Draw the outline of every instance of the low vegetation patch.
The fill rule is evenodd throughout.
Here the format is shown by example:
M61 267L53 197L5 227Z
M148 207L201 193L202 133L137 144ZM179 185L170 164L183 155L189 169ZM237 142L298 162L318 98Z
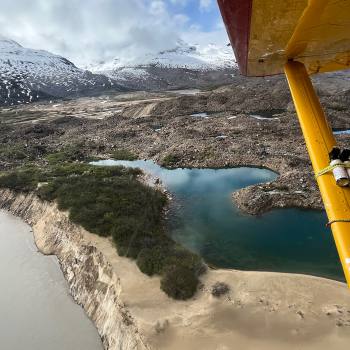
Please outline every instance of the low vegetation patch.
M73 144L71 145L66 147L53 153L50 153L46 158L46 159L49 163L53 165L54 164L65 163L77 161L88 161L93 159L91 157L87 157L83 151L84 146L79 144Z
M18 168L14 171L6 172L0 176L0 187L23 192L35 191L40 198L49 201L56 201L60 210L68 210L71 221L82 226L90 232L107 237L112 237L119 254L136 260L141 271L148 275L162 275L161 288L170 296L177 299L186 299L192 297L198 287L198 278L203 266L201 259L196 255L178 245L166 234L163 219L163 211L167 201L166 196L158 190L145 185L138 180L141 170L116 166L112 167L104 167L94 166L84 163L77 163L61 162L60 154L56 153L48 157L49 163L46 167L30 166Z
M136 155L129 151L124 149L117 149L119 150L114 150L111 154L111 158L115 160L123 160L132 161L137 159L138 158Z
M11 163L20 163L24 161L30 161L35 159L38 157L42 156L46 153L46 149L44 146L38 145L27 146L24 144L18 143L13 144L4 144L0 145L0 160Z
M181 265L178 266L174 265L169 265L165 270L164 275L161 281L161 288L171 297L178 300L185 300L193 296L197 289L199 282L198 278L193 274L191 270Z
M163 158L162 163L161 165L165 167L171 167L178 163L181 159L180 156L179 156L175 154L169 154Z
M0 157L5 160L11 160L9 161L18 160L22 160L27 158L27 153L24 146L17 145L13 147L2 145L0 148Z
M212 286L211 293L214 297L219 298L224 295L228 294L230 292L230 288L229 285L223 282L217 282Z

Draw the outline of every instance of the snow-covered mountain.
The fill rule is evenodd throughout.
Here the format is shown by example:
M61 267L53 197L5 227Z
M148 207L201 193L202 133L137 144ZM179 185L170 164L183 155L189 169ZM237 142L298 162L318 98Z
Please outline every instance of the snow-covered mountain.
M237 68L231 47L220 47L212 44L207 46L189 45L180 41L174 49L160 52L156 54L149 54L139 58L124 60L117 58L109 62L98 62L81 69L65 58L45 51L25 48L16 42L0 37L0 105L13 105L23 103L28 103L43 99L50 99L72 97L99 93L107 90L124 91L129 89L140 90L161 90L183 88L200 88L206 86L231 83Z
M190 45L182 41L178 41L177 46L170 50L166 50L155 54L151 53L146 54L142 57L132 58L115 58L114 60L107 62L99 62L87 66L87 69L94 71L117 72L120 70L137 67L158 66L166 68L186 68L196 70L207 70L232 68L237 66L233 53L232 48L228 46L224 47L211 44L206 46L194 45Z
M23 47L15 41L0 38L0 105L10 105L22 103L27 103L44 98L56 98L69 97L88 93L101 91L112 88L117 89L123 89L114 83L112 79L102 75L97 75L87 71L78 68L71 62L60 56L52 54L46 51L29 49Z
M156 54L148 54L137 59L123 59L117 58L108 62L99 62L86 67L93 72L105 75L125 86L131 88L151 90L157 90L171 88L189 88L200 87L213 84L223 84L231 82L232 76L238 68L233 53L232 48L227 46L223 47L212 44L206 46L194 45L190 45L180 40L176 47L170 50L162 51Z

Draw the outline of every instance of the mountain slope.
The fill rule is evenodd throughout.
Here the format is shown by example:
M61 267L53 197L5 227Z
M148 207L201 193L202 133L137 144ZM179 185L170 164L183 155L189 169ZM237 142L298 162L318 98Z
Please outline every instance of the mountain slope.
M171 50L162 51L155 55L151 54L146 55L140 59L134 60L123 60L117 58L109 62L101 62L88 67L92 72L103 74L129 88L149 90L156 90L182 88L192 88L231 83L232 81L232 75L237 71L237 67L231 47L222 47L211 44L206 46L193 45L189 45L182 41L179 41L176 47Z
M5 39L0 39L0 105L12 105L22 103L27 103L46 98L59 98L75 96L93 92L97 92L112 88L116 90L124 90L119 86L109 78L101 75L96 75L78 68L71 62L64 58L45 51L28 49L23 47L14 41Z

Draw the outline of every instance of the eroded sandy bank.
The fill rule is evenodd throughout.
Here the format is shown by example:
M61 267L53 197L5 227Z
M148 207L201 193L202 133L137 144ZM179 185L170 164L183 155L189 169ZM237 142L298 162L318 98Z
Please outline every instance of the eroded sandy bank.
M35 195L18 195L3 189L0 193L0 207L8 210L27 221L32 226L38 248L45 254L53 254L57 256L74 298L82 306L96 325L106 349L209 349L303 349L347 349L350 338L350 292L344 284L324 279L306 276L275 273L234 271L230 270L209 270L202 278L203 286L194 299L186 302L176 302L168 298L159 288L159 278L148 278L140 272L134 262L118 256L110 240L93 235L70 223L66 214L59 211L55 205L41 202ZM217 300L210 293L211 286L218 281L226 282L231 288L230 294Z

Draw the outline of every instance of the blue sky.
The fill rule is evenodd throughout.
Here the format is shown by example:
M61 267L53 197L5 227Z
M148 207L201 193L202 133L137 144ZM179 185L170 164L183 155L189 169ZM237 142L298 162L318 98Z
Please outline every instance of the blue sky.
M196 0L172 0L167 0L166 3L168 7L170 12L174 15L178 14L182 14L188 17L188 26L198 26L205 32L209 32L217 29L219 23L223 22L222 21L216 1L217 0L208 0L204 1Z
M222 45L228 42L227 36L222 23L216 0L1 0L0 23L0 36L15 40L26 47L47 50L61 55L80 65L91 62L111 60L115 58L132 57L138 58L148 53L174 48L180 39L192 44L198 44L205 45L210 43Z

